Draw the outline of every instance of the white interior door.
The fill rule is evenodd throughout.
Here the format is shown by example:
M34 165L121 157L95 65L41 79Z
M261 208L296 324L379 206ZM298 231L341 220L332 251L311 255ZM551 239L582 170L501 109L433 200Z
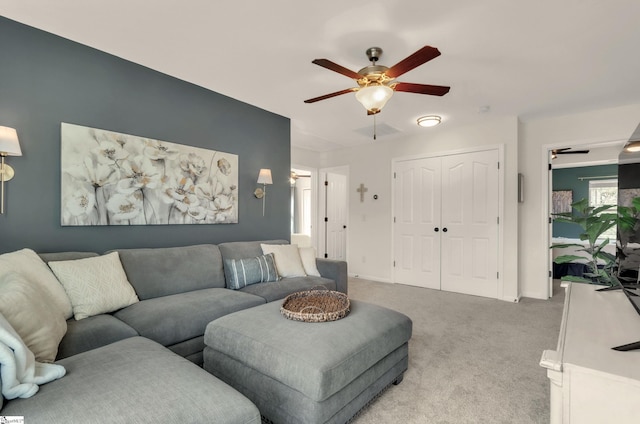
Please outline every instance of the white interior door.
M325 198L325 256L330 259L346 260L347 202L347 176L342 174L327 172L325 175L325 187L326 191Z
M440 289L440 222L441 158L426 158L415 160L398 162L395 168L394 209L395 213L394 234L394 254L395 258L394 277L397 283L414 285L436 289Z
M442 214L441 287L444 290L496 298L498 294L498 260L499 174L498 165L499 159L497 150L490 150L442 157Z

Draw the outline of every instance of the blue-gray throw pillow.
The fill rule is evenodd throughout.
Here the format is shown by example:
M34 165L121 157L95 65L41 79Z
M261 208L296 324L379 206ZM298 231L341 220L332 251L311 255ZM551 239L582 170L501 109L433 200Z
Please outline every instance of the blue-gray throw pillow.
M237 290L249 285L264 282L278 281L279 277L276 268L273 253L252 258L248 258L236 260L234 259L225 259L224 262L225 273L227 281L227 287L231 289Z

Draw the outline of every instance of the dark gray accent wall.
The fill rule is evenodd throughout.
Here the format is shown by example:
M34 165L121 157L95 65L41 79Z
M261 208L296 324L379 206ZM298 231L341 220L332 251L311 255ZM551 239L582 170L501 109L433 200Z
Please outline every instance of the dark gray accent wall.
M242 240L273 239L289 239L290 211L290 188L288 182L290 167L290 120L286 118L108 54L31 27L0 17L0 48L3 58L0 64L0 125L16 128L24 156L7 158L7 163L14 167L17 176L5 185L5 214L0 216L0 253L28 247L39 252L73 250L104 251L115 248L172 246ZM60 122L70 123L237 154L239 158L239 224L201 225L66 227L60 226ZM272 168L274 184L267 187L266 216L262 217L262 203L254 195L259 168Z

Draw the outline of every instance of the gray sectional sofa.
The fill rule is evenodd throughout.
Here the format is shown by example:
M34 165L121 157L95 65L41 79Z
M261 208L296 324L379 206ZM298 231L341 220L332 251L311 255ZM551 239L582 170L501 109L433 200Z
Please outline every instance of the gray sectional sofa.
M123 268L140 301L112 313L96 315L77 321L72 318L67 321L67 332L60 344L56 363L65 365L67 376L41 386L39 393L30 398L5 401L0 416L24 416L27 423L90 423L95 422L124 423L260 423L260 414L254 404L238 392L202 369L204 342L205 329L210 322L225 315L282 299L291 293L321 285L347 294L347 268L345 262L317 258L316 264L321 276L288 277L274 282L253 284L238 290L227 289L223 259L243 259L262 255L261 244L288 244L284 239L259 242L237 242L168 248L129 249L117 250ZM91 252L40 253L44 262L79 259L100 256Z

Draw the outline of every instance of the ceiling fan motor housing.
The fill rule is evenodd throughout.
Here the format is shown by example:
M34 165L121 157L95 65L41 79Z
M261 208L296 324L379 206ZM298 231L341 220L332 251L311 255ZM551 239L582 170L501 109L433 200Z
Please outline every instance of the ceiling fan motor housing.
M379 60L380 56L382 55L383 51L381 48L377 47L372 47L366 50L366 54L369 60L374 63Z

